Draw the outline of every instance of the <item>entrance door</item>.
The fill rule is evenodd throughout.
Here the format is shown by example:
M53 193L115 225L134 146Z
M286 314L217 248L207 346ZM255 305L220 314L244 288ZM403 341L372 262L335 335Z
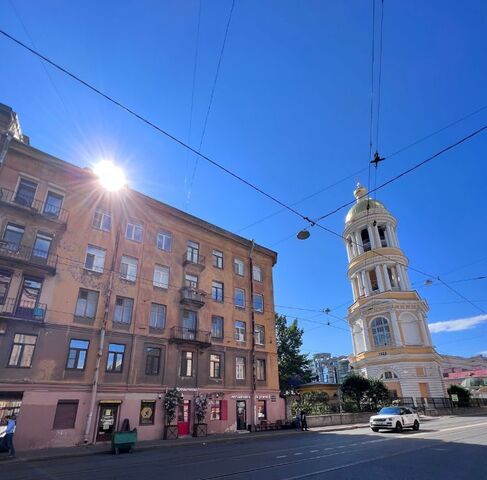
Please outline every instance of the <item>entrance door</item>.
M245 430L247 429L246 418L246 401L244 400L238 400L236 403L236 410L237 426L237 430Z
M117 422L118 408L118 404L101 404L99 408L99 416L97 433L96 438L96 442L111 441L112 435L116 428Z
M182 404L178 406L178 415L177 419L178 431L178 435L181 436L188 435L190 427L190 404L191 404L190 400L184 400Z

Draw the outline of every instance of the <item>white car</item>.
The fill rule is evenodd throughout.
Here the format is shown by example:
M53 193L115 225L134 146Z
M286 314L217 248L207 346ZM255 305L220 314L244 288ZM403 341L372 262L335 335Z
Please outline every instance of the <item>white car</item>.
M381 429L386 429L393 430L396 432L400 432L405 428L411 428L417 431L420 427L420 421L418 413L411 408L399 406L394 406L392 407L385 407L380 410L378 414L370 417L370 426L373 432L377 432Z

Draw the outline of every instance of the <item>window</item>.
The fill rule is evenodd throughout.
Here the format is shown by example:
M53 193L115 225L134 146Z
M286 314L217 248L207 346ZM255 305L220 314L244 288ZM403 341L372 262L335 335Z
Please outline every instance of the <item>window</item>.
M85 263L85 269L100 273L103 273L106 252L104 249L90 245L88 245L86 254Z
M377 317L372 321L371 325L374 343L376 347L383 346L391 344L391 339L390 332L389 323L386 318L381 317Z
M172 235L170 232L160 230L157 235L156 244L158 249L170 252L172 248Z
M255 328L255 343L258 345L264 345L265 343L265 327L262 325L256 325Z
M265 420L267 419L266 410L266 401L264 400L258 400L256 404L257 415L257 419L260 421L261 420Z
M256 362L256 374L257 380L264 381L266 378L266 363L264 359L257 359Z
M108 348L108 353L106 369L107 372L113 372L118 373L122 372L124 356L125 349L125 345L119 344L109 343Z
M126 228L126 238L133 241L141 243L143 239L143 226L140 224L133 221L128 221Z
M107 231L107 232L111 230L111 214L100 207L97 207L93 218L92 226L100 230Z
M48 191L47 197L44 205L43 214L50 217L56 218L59 216L64 197L61 195L51 191Z
M245 380L245 357L236 357L236 379L239 380Z
M195 242L191 241L187 241L187 249L186 258L189 262L198 264L199 262L199 244Z
M66 369L79 370L84 370L85 367L87 354L89 346L89 341L76 339L70 339L69 349L66 366Z
M161 304L153 303L151 305L149 324L150 327L158 329L163 329L165 326L166 310L166 306Z
M224 295L224 289L223 291L224 286L222 282L213 281L212 284L212 300L217 301L215 302L223 303Z
M75 428L75 424L77 413L78 406L79 400L59 400L57 404L53 426L53 429L71 429Z
M368 251L371 250L371 244L368 229L363 229L360 234L364 251Z
M41 233L37 233L32 253L32 257L38 260L47 261L47 260L51 246L52 240L52 236L46 235Z
M99 292L81 289L79 291L75 312L75 316L78 317L90 319L95 319L99 295Z
M243 321L235 321L235 340L239 342L245 342L246 332L246 323Z
M218 379L221 378L221 355L217 354L210 354L210 378L214 378Z
M398 375L391 371L385 371L380 377L381 380L385 380L398 379Z
M236 307L241 308L245 308L245 290L240 288L235 288L234 295L234 303Z
M18 186L14 201L18 204L29 207L32 206L35 196L38 184L34 182L23 178L21 178Z
M264 311L263 296L264 295L258 294L253 294L253 307L256 312L260 312L262 313Z
M160 366L161 350L160 348L152 347L146 347L146 356L145 375L159 375Z
M16 252L19 250L24 232L24 227L17 225L12 224L8 223L6 227L4 233L3 239L6 243L6 247L9 251Z
M382 247L387 247L388 245L386 234L386 226L382 225L377 226L380 242Z
M121 261L120 277L128 281L134 282L136 281L137 273L138 262L136 258L126 256L122 256Z
M15 367L22 367L26 368L31 367L33 355L36 343L37 335L15 334L12 348L8 364L8 366Z
M119 323L126 324L130 324L132 319L133 299L124 297L117 296L115 306L114 317L113 321Z
M185 274L185 286L189 288L196 289L198 288L198 277L194 275L189 274Z
M24 276L20 294L15 311L16 316L29 319L35 319L38 310L42 310L42 316L43 314L43 309L38 309L38 301L42 287L42 280L34 277Z
M197 312L190 310L183 310L183 317L182 324L183 334L184 338L190 340L194 340L196 335L197 323Z
M4 304L6 300L12 276L10 272L2 270L0 270L0 305Z
M221 400L212 400L210 406L210 420L221 420Z
M181 356L180 372L180 376L187 377L191 377L193 373L193 352L187 351L182 351Z
M212 316L211 321L211 335L212 339L218 339L222 340L223 338L223 325L224 321L223 317L219 316Z
M255 281L262 282L262 270L260 266L256 266L254 265L252 269L253 275L253 280Z
M213 262L213 266L220 269L223 269L224 264L223 263L223 252L217 250L213 250L212 254Z
M155 265L153 279L153 285L157 287L167 289L169 286L169 267L165 266L157 265Z
M399 288L400 286L400 279L398 275L397 270L395 266L388 266L387 269L389 278L391 285L392 288Z
M140 425L153 425L154 423L156 401L141 401L140 413L139 422Z
M372 291L378 291L379 289L379 287L377 275L375 269L373 269L368 272L371 285Z
M234 258L234 273L241 276L244 276L244 261L236 258L235 260Z

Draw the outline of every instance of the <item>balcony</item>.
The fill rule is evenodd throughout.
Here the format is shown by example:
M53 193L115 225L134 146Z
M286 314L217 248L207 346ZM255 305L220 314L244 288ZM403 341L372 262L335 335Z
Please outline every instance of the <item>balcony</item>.
M42 323L44 320L47 309L47 305L33 301L22 300L18 301L13 298L6 298L0 306L0 318L9 318L19 320L24 320Z
M20 265L29 269L38 274L41 273L46 272L52 275L56 274L57 259L57 255L47 253L43 250L38 250L22 245L18 245L10 242L0 241L0 260L6 260Z
M194 252L191 252L187 251L183 256L183 266L189 266L193 267L198 270L201 271L205 269L205 257Z
M170 333L170 337L169 341L173 343L180 343L193 344L198 345L202 347L209 347L211 344L211 333L204 331L175 326L171 328Z
M206 292L196 289L189 287L184 287L180 289L181 295L180 303L187 306L199 308L204 307L205 303Z
M14 191L1 187L0 188L0 204L10 206L18 210L24 211L32 215L38 216L62 225L66 226L68 218L68 211L51 203L34 199L29 196L22 195Z

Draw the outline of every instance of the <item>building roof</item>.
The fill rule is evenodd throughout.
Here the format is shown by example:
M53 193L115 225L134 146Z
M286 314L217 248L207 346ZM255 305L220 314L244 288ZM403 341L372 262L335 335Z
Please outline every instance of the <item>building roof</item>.
M367 196L367 189L359 184L357 184L357 187L354 193L357 203L351 207L346 216L346 223L351 221L360 214L369 210L369 211L376 210L383 211L384 213L388 213L386 207L379 201L371 198Z

